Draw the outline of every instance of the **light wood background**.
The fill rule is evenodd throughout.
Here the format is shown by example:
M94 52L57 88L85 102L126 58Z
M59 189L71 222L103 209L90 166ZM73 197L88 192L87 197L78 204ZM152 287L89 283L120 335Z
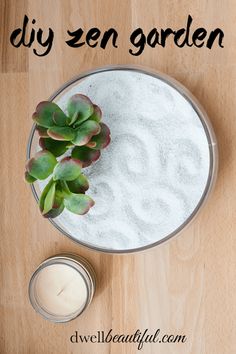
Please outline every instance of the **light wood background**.
M135 344L71 344L69 340L75 329L84 334L92 334L98 330L112 330L119 333L131 333L138 328L153 331L159 327L163 333L185 334L188 341L184 344L146 344L141 352L145 354L236 354L236 146L235 142L236 128L236 2L232 0L159 0L14 0L1 0L0 25L0 101L1 205L0 214L1 226L0 253L1 257L0 318L0 354L76 353L83 354L132 354L138 352ZM206 108L217 134L220 151L220 167L218 180L214 192L206 206L195 222L179 237L154 249L137 255L117 256L96 253L76 245L53 228L49 222L41 217L29 187L23 180L27 139L32 125L31 116L37 102L46 98L65 81L84 70L114 63L126 64L131 63L145 65L171 75L190 89ZM37 265L44 259L61 251L70 251L83 255L94 265L99 277L99 289L90 308L79 318L65 325L58 325L47 322L35 313L29 304L27 291L29 278ZM220 26L225 32L224 49L178 48L170 44L165 48L146 48L141 56L135 57L128 53L130 32L140 26L146 31L156 27L180 28L185 25L188 13L194 18L193 28L204 26L210 30ZM41 58L35 56L30 48L13 48L8 41L11 31L22 24L24 14L36 19L36 25L46 29L50 26L55 32L54 45L49 55ZM119 50L110 46L105 50L88 48L72 49L65 44L66 30L81 27L87 30L95 26L103 30L114 27L119 31Z

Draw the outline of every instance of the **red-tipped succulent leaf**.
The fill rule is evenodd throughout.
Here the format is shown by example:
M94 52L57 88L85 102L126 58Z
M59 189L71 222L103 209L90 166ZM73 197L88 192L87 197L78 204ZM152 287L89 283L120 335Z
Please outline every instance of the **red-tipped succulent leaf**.
M59 162L58 163L55 168L53 172L53 179L55 180L70 181L76 179L81 173L81 163L77 160L70 157L65 157L64 159Z

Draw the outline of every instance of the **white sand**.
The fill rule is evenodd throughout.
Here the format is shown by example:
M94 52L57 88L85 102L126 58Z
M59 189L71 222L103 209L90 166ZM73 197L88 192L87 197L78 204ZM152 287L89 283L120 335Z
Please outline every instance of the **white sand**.
M103 112L103 120L111 129L111 143L102 153L100 160L85 170L90 182L90 188L87 193L95 200L95 205L86 216L77 216L65 210L56 220L61 227L78 240L97 247L119 250L138 248L155 242L164 238L181 226L192 213L198 204L205 189L208 177L210 160L208 141L202 124L197 114L187 100L173 88L160 80L144 74L130 71L111 71L96 74L87 78L75 86L70 88L65 95L55 100L64 111L69 97L76 93L82 93L90 97L92 101L100 106Z

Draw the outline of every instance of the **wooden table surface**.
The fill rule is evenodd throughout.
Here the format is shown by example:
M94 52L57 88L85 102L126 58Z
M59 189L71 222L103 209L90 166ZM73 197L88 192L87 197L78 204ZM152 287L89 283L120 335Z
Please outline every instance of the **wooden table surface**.
M185 334L188 340L183 344L146 344L141 352L147 354L231 354L236 353L236 280L236 146L235 142L236 130L236 3L232 0L165 1L149 0L1 0L0 35L1 60L0 64L1 190L1 235L0 254L1 258L0 319L0 353L14 354L61 353L98 354L138 353L137 344L71 344L70 337L76 330L83 334L92 334L99 330L112 330L117 333L131 334L137 329L154 331L160 327L161 333ZM81 247L60 234L49 222L41 217L29 187L23 179L27 141L32 122L30 117L37 103L45 99L63 83L82 71L104 65L117 64L141 64L171 75L185 85L202 103L210 117L218 139L220 154L220 170L215 190L203 211L190 227L177 238L144 253L123 256L100 254ZM28 282L37 265L47 257L63 251L74 252L83 255L94 265L99 279L98 290L90 308L79 318L67 324L58 325L45 321L33 311L28 299ZM129 54L129 33L136 28L141 26L146 33L154 27L182 28L185 24L189 13L193 18L193 28L205 26L209 30L220 26L225 32L224 48L179 48L169 43L165 49L146 47L142 55L136 57ZM36 19L35 29L52 27L55 34L53 48L47 56L37 57L33 52L33 48L14 48L9 41L10 33L21 24L26 13L30 20ZM116 28L119 34L119 49L108 46L106 50L84 46L75 50L65 44L67 29L75 30L80 27L87 31L92 27L98 27L103 31L111 27Z

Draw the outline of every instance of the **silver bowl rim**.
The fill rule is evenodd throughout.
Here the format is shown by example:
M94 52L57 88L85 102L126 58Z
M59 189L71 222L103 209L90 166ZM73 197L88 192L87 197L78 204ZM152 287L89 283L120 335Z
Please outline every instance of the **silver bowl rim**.
M117 70L126 71L134 71L148 75L158 79L169 85L176 90L189 102L199 118L205 131L207 137L209 148L210 162L208 179L203 193L198 203L193 211L189 216L178 228L168 235L160 240L141 247L129 249L111 249L99 247L79 240L64 230L52 219L48 219L56 229L76 243L91 250L98 252L109 254L126 254L135 253L147 250L157 246L179 235L195 218L207 200L215 184L218 170L218 151L217 142L213 128L206 112L198 101L186 87L170 76L161 72L139 65L108 65L85 71L74 77L65 83L48 98L51 102L64 90L78 81L87 77L98 73ZM28 139L26 158L29 159L31 156L31 148L36 126L34 123ZM37 203L39 199L34 184L31 184L31 189Z

